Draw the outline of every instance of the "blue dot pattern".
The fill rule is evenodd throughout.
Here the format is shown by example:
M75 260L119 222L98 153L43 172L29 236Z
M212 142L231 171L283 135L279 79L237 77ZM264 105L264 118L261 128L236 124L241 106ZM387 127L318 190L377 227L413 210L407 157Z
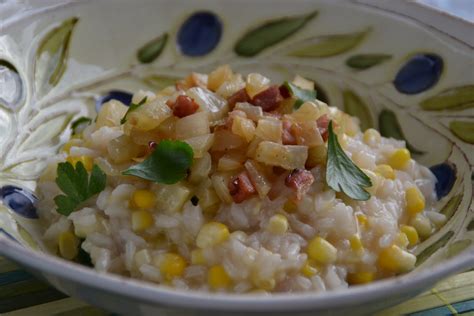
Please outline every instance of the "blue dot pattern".
M99 112L103 104L111 100L117 100L128 106L131 103L132 99L132 94L128 92L119 90L111 90L105 95L101 97L96 100L96 111Z
M14 212L19 215L26 218L34 219L38 218L36 207L37 198L33 194L33 193L25 189L10 185L0 188L0 198L5 206L9 208Z
M451 163L446 162L430 167L430 169L437 179L437 182L435 186L436 192L438 199L440 199L448 194L451 190L456 180L456 169L455 165Z
M177 41L178 46L181 52L185 55L193 57L202 56L207 54L215 48L219 42L222 34L222 24L218 17L213 12L197 12L189 17L182 25L178 32Z
M434 86L438 82L443 70L443 60L439 56L432 54L417 54L410 59L398 72L393 83L396 89L401 93L410 95L422 92Z

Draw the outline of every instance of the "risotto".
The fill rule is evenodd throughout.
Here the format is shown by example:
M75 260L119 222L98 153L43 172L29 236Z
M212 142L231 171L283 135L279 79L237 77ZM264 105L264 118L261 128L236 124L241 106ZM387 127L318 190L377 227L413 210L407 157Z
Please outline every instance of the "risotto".
M371 282L410 271L416 266L416 258L412 253L418 243L432 234L447 219L434 209L436 179L428 169L413 160L403 141L383 137L374 129L360 130L358 120L318 100L313 81L297 76L293 81L275 85L263 75L252 72L246 76L233 72L229 66L222 66L207 75L195 73L160 91L137 91L128 107L115 99L105 103L94 120L83 118L73 124L73 136L58 155L53 157L38 183L40 215L46 226L44 241L51 249L67 260L88 261L97 271L115 273L181 289L238 293L328 291Z

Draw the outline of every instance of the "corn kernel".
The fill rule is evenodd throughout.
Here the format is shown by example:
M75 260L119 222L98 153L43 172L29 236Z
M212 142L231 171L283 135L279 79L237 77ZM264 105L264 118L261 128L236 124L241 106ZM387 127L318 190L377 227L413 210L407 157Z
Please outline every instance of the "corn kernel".
M410 219L410 225L414 227L416 230L419 236L420 237L424 239L430 236L432 232L433 228L431 223L429 219L425 216L420 213L419 213L414 216L414 217Z
M60 255L64 258L70 260L74 259L77 255L79 250L78 248L79 242L78 238L70 231L66 231L62 233L61 233L58 238L58 243Z
M145 210L138 210L140 211L136 211L132 212L131 219L131 225L134 232L144 231L148 228L153 225L153 217L150 212L149 212Z
M201 230L200 230L196 239L196 245L200 248L204 248L211 247L223 242L228 239L230 234L227 226L221 223L217 222L209 222L202 226Z
M142 249L142 250L136 252L134 256L134 260L136 268L137 267L139 267L145 264L150 264L151 260L150 252L146 249Z
M208 272L208 284L209 284L211 288L216 289L228 288L232 284L232 280L225 270L223 266L221 265L215 265L210 268Z
M297 212L298 208L296 203L293 201L294 200L288 199L283 206L284 211L286 211L288 213L293 213Z
M91 171L94 163L93 158L89 156L73 156L75 157L70 156L65 159L75 167L78 162L82 162L82 163L87 171Z
M397 169L404 169L407 165L411 158L410 152L405 148L401 148L396 150L395 150L388 159L388 163L392 168Z
M217 91L222 84L226 81L229 81L232 77L233 73L232 70L229 65L224 65L220 66L215 70L210 73L208 77L207 88L213 91Z
M307 251L310 258L313 259L322 264L327 264L334 263L337 258L337 250L334 246L324 239L320 237L316 237L309 242Z
M132 195L131 199L131 203L133 207L137 208L144 209L152 208L155 204L156 198L155 200L155 195L152 191L148 190L135 190Z
M162 257L158 257L155 262L157 263L161 273L168 281L183 274L186 267L186 263L183 257L175 253L165 253Z
M379 255L378 262L379 266L383 269L396 273L406 272L412 270L414 267L416 262L416 258L413 254L401 249L398 245L393 245L389 247L382 250Z
M367 129L364 133L363 138L364 143L365 143L370 146L373 146L379 143L381 139L381 135L380 134L377 130L370 128L371 129Z
M424 197L417 187L411 187L407 189L406 188L405 197L405 198L407 206L407 210L410 215L417 215L415 214L422 212L425 207L425 199Z
M368 221L367 216L364 214L357 214L356 216L358 223L361 228L363 228L367 227Z
M313 260L310 259L306 261L301 270L302 274L309 278L317 274L318 272L318 264Z
M194 265L204 265L206 262L206 258L205 260L204 254L202 249L196 249L191 252L191 263Z
M377 173L384 177L384 178L394 180L395 178L395 173L392 167L386 164L380 164L382 165L377 165L375 171Z
M69 153L71 147L72 147L78 144L78 141L73 139L64 144L63 148L62 146L62 151L66 153Z
M372 282L375 278L375 274L372 272L358 272L354 273L349 273L347 277L347 279L348 283L353 285L356 284L364 284Z
M401 247L401 248L405 248L409 245L409 241L407 236L405 233L401 232L399 232L396 237L395 242L395 244Z
M349 238L351 239L349 239L352 250L356 252L359 252L363 250L363 245L361 240L359 236L358 235L354 235Z
M409 242L409 246L413 246L417 244L418 244L419 240L418 232L417 231L414 227L406 225L401 225L400 230L406 235Z
M284 234L288 229L288 221L287 219L284 215L278 214L272 216L269 220L267 228L269 232L273 233L274 234Z

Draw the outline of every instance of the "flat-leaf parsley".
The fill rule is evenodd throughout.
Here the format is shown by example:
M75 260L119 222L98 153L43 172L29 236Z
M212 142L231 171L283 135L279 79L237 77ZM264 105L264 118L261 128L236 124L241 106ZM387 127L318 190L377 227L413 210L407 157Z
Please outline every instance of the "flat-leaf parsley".
M132 103L134 102L130 103L129 107L123 118L121 119L120 124L124 124L126 121L128 115L132 112L136 110L141 106L146 103L147 97L144 97L138 104Z
M354 200L368 200L370 195L364 188L372 186L370 178L358 167L354 164L341 147L339 143L336 135L333 130L332 121L330 121L328 128L328 147L327 160L326 181L329 187L338 192L342 192Z
M169 184L173 184L185 178L192 163L194 154L192 149L187 143L176 140L162 140L156 147L150 156L142 162L127 169L121 174L135 176L158 183Z
M59 195L54 198L54 200L57 206L57 212L63 215L68 215L77 209L80 204L96 194L104 190L106 183L106 175L98 166L94 164L91 173L90 178L82 162L77 162L74 169L72 164L68 162L63 162L58 164L57 169L57 174L56 183L65 195Z

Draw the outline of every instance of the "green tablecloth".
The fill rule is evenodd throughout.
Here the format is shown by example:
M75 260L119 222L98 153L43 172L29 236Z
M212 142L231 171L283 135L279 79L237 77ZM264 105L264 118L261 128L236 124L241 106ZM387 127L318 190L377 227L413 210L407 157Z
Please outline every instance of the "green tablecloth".
M35 316L54 315L58 316L95 315L110 315L112 314L99 308L91 306L79 300L68 297L45 283L38 280L17 266L0 257L0 315L11 316ZM384 316L407 314L421 316L430 316L459 314L466 315L470 314L474 315L474 271L469 271L455 276L441 282L432 289L407 302L381 312L377 315Z

